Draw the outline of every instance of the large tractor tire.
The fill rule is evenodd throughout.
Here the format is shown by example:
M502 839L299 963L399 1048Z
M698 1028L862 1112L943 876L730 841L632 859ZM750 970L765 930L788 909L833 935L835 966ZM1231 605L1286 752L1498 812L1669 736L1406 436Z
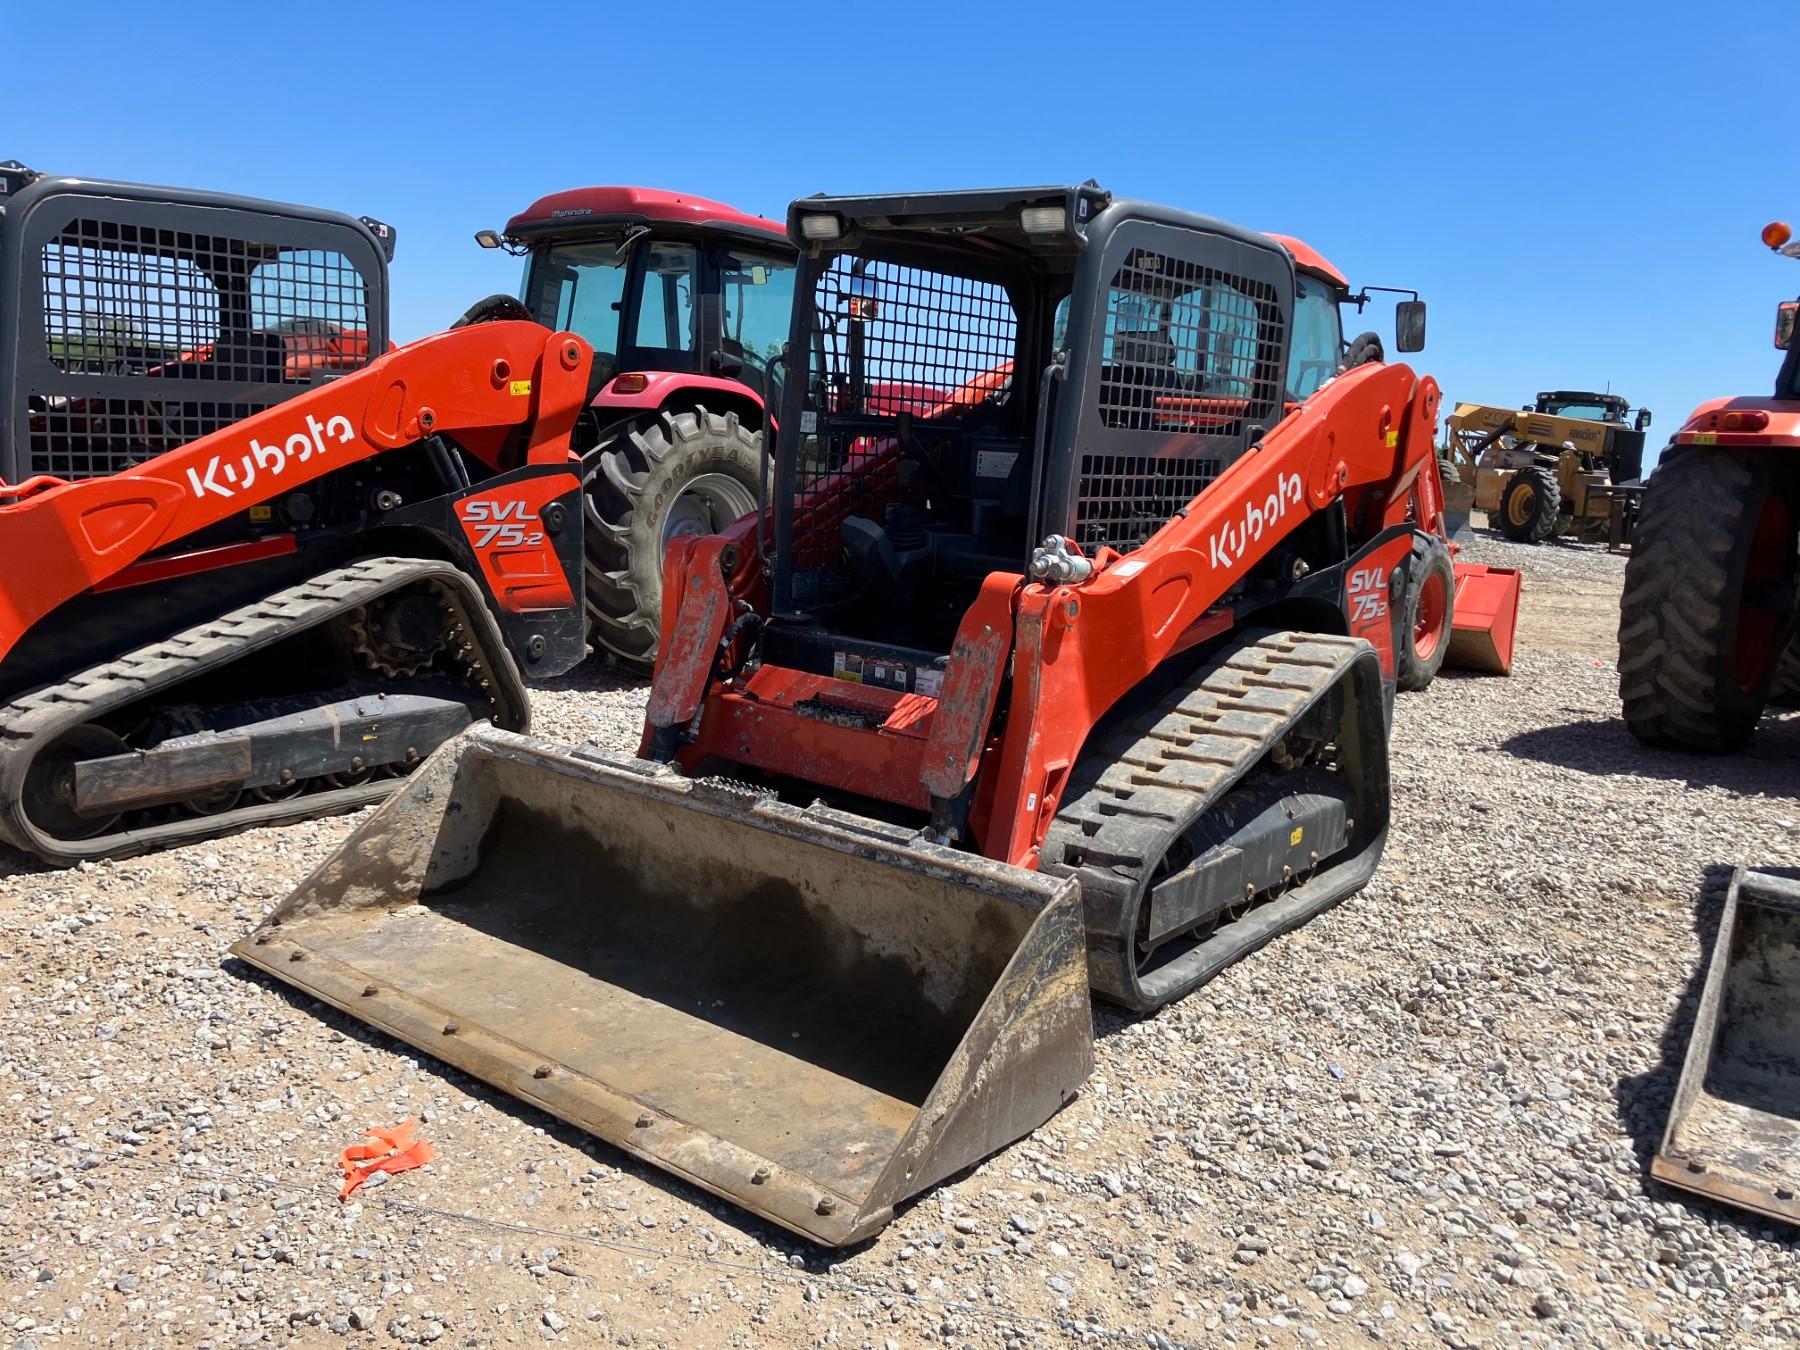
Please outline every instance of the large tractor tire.
M1749 741L1765 705L1778 662L1793 627L1796 573L1796 518L1766 456L1686 450L1666 456L1649 482L1627 567L1621 605L1619 672L1624 715L1632 734L1647 743L1714 753L1733 751Z
M1516 542L1540 544L1556 533L1562 506L1560 486L1554 474L1541 467L1533 466L1518 470L1502 490L1493 522L1504 536Z
M735 413L717 414L698 408L644 416L615 429L584 457L588 612L593 640L633 667L647 670L655 660L660 634L663 551L676 536L714 534L757 508L761 467L760 433L743 425Z
M1396 660L1397 690L1414 693L1428 688L1442 666L1449 645L1454 609L1455 583L1454 567L1448 547L1437 535L1423 536L1415 544L1406 595L1401 641Z

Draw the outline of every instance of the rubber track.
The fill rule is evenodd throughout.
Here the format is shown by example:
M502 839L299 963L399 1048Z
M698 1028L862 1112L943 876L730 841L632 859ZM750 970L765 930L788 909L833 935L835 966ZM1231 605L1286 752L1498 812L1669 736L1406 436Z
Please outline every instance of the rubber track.
M1039 862L1043 871L1080 880L1089 935L1090 980L1098 993L1129 1007L1148 1008L1134 978L1136 917L1159 862L1202 815L1268 753L1304 712L1348 673L1355 659L1370 648L1361 639L1284 631L1248 640L1131 722L1085 748L1062 806L1050 826ZM1286 923L1249 922L1270 904L1220 927L1184 984L1153 999L1157 1005L1181 996L1229 964L1317 911L1311 910Z
M1735 651L1726 651L1733 627L1732 563L1755 487L1755 471L1745 456L1690 450L1666 457L1650 480L1627 566L1621 601L1619 687L1627 726L1641 741L1715 752L1740 746L1753 729L1759 708L1735 690Z
M442 583L453 613L478 650L471 676L489 680L489 699L503 725L522 731L529 716L528 695L495 622L460 571L448 563L408 558L377 558L325 573L227 614L36 691L0 710L0 841L54 864L123 857L260 826L340 813L382 800L403 780L391 778L345 788L303 793L281 802L260 802L230 812L179 819L82 840L60 840L46 835L26 819L22 802L25 776L35 755L74 727L160 693L396 589L425 579Z

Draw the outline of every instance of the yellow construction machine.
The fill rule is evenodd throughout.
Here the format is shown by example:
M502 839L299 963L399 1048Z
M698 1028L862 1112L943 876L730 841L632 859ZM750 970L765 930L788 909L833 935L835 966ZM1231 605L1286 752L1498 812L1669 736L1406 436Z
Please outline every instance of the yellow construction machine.
M1446 422L1449 458L1462 484L1474 488L1473 507L1486 512L1490 526L1516 542L1538 543L1557 535L1570 535L1584 542L1605 542L1617 552L1628 546L1641 497L1643 450L1652 415L1647 409L1631 410L1626 400L1616 395L1576 391L1539 392L1535 404L1519 409L1460 402Z

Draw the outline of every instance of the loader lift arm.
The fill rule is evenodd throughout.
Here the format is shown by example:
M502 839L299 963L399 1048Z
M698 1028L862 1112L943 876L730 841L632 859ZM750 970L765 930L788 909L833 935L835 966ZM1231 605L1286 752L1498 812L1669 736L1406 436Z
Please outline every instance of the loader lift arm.
M569 435L584 401L589 348L573 334L553 334L533 323L481 324L427 338L390 353L353 373L112 476L75 482L37 478L11 488L0 484L0 535L10 556L33 558L34 566L0 575L0 661L46 615L71 598L164 549L349 465L435 435L462 436L496 454L511 428L529 428L519 464L566 464ZM476 550L485 563L497 554L492 540Z

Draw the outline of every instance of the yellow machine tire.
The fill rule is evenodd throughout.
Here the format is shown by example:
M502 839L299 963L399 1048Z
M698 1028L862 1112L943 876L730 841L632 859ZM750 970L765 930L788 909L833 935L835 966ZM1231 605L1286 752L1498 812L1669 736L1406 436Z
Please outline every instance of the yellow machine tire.
M1556 533L1562 518L1562 504L1560 487L1554 473L1533 465L1517 471L1501 493L1499 504L1491 523L1507 538L1520 543L1541 543Z

